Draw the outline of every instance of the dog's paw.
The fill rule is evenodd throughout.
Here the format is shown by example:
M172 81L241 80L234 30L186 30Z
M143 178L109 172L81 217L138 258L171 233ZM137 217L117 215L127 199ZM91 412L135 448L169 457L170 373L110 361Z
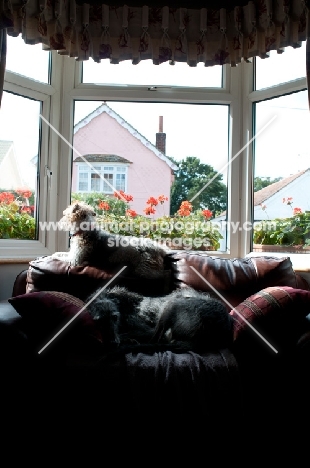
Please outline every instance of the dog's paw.
M70 261L70 258L68 252L56 252L52 254L51 257L55 259L66 261Z

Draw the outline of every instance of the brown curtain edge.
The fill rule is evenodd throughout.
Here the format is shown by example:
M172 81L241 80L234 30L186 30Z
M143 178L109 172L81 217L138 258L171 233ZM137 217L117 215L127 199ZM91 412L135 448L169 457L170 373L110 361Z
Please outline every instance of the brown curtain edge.
M308 97L309 111L310 109L310 37L308 36L306 43L306 74L308 93Z
M219 9L224 8L229 10L233 10L236 6L244 6L248 4L251 0L239 0L235 1L227 0L146 0L129 0L125 1L115 0L110 0L106 3L110 6L115 7L121 7L125 5L129 7L142 7L145 5L155 8L161 8L167 6L170 8L176 8L199 9L203 8L214 9L218 10ZM75 0L76 4L81 5L84 3L91 5L100 5L104 2L101 0Z
M7 42L7 34L6 29L0 29L0 107L1 109L2 94L3 96L4 79L6 63Z

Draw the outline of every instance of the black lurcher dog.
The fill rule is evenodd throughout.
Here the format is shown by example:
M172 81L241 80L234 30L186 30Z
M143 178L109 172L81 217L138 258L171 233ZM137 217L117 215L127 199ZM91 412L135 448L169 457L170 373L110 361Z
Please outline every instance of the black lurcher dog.
M213 350L232 346L233 332L233 319L222 302L209 296L200 293L199 296L176 296L172 298L164 304L156 326L152 342L160 342L168 336L170 341L178 343L182 342L188 347L198 350L198 349Z
M91 302L91 298L98 293L94 293L87 300L90 304L87 309L100 328L104 343L109 348L127 348L131 345L144 345L151 350L160 349L172 349L208 351L232 346L233 336L233 319L222 302L205 294L188 287L181 288L165 296L155 297L146 297L137 293L129 291L123 287L116 286L110 289L104 290Z

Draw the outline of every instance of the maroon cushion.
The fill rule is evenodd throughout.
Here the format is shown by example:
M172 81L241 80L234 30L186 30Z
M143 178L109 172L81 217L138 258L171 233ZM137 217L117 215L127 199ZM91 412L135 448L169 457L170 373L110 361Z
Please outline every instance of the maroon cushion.
M277 354L287 348L297 341L298 331L304 319L310 312L310 291L284 286L266 288L248 297L230 312L234 319L234 342L245 351L249 345L253 344L261 346L263 348L269 347L273 352Z
M8 300L18 313L23 319L23 326L29 338L35 346L38 354L45 353L45 349L60 349L59 346L69 351L73 341L84 345L95 344L99 345L101 342L101 335L95 323L85 307L85 303L79 299L69 294L56 291L43 291L24 294L14 297Z
M216 297L225 301L228 312L249 296L267 287L274 286L288 286L301 289L310 289L309 285L305 280L301 281L300 277L295 272L289 257L259 257L237 258L230 259L212 256L205 253L180 252L174 255L174 261L173 266L174 270L175 286L178 287L190 286L197 290L209 292Z

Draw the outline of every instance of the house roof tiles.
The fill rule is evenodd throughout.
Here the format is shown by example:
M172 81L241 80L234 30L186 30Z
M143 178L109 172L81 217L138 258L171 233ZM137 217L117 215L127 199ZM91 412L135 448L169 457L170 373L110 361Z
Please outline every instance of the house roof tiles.
M120 163L124 163L131 164L131 161L128 160L120 156L112 154L86 154L88 155L83 155L83 157L80 156L75 159L74 162L85 162L85 160L90 163L99 162Z

